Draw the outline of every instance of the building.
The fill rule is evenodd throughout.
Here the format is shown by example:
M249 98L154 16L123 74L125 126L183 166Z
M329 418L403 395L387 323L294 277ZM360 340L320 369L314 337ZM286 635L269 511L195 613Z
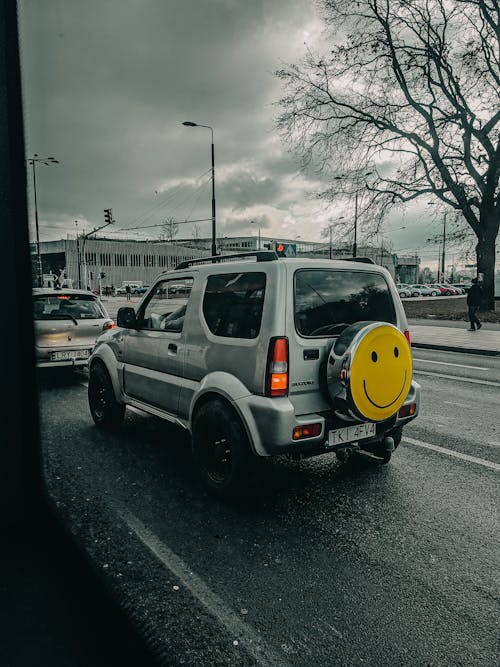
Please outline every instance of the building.
M41 242L42 275L64 275L76 287L87 286L94 290L99 287L99 275L101 275L101 285L118 287L125 281L137 280L149 285L161 272L176 266L180 262L211 255L211 239L176 239L172 242L162 241L123 240L104 238L93 238L81 239L69 238L64 240ZM263 250L276 241L295 245L298 256L339 259L352 257L352 245L348 243L330 245L330 243L271 237L262 237L258 236L224 237L218 239L218 250L223 254ZM359 244L357 250L358 257L367 257L386 268L395 280L402 282L417 282L420 258L413 256L399 258L387 248L368 244ZM36 246L32 243L32 252L36 261Z
M416 255L402 256L397 256L396 275L396 280L398 283L415 284L419 282L418 280L420 268L420 258Z
M100 284L118 287L124 281L137 280L149 285L162 272L175 266L181 262L200 257L206 256L207 252L200 249L190 248L164 241L147 241L119 240L103 238L87 238L40 242L40 250L42 265L42 274L47 275L53 274L59 275L62 271L75 287L89 287L93 290L99 288L99 274L103 275ZM32 244L32 253L36 254L36 246Z

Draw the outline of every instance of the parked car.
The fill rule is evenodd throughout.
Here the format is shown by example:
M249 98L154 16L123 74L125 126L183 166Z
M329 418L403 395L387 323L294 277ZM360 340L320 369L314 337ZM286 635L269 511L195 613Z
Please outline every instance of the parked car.
M409 285L403 284L396 284L396 287L401 298L406 298L411 296L411 291Z
M454 288L449 285L443 284L433 284L429 286L433 288L440 290L439 291L442 296L447 296L456 295L456 292Z
M413 298L414 297L422 296L421 285L413 284L415 285L408 285L408 289L410 290L410 294Z
M418 415L420 387L412 378L412 358L405 313L389 271L372 263L279 258L274 252L244 253L207 263L207 258L185 262L159 276L136 311L132 306L118 309L118 329L100 336L89 363L88 397L91 416L98 427L110 430L121 426L128 405L184 427L191 435L194 458L207 489L221 497L230 497L244 490L256 457L288 454L295 459L334 452L342 462L357 452L369 453L378 463L387 463L401 439L403 426ZM182 286L183 296L169 297L172 286Z
M430 287L424 284L414 284L409 287L413 290L418 291L418 295L423 296L437 296L438 292L436 288Z
M141 295L145 293L146 293L149 288L149 285L142 285L144 286L140 286L132 288L132 294Z
M451 284L452 287L456 290L457 294L459 294L463 295L467 293L467 287L471 287L469 286L471 285L467 286L464 284Z
M441 294L441 291L436 287L431 284L426 284L423 286L430 290L430 293L428 295L433 297L442 295Z
M43 288L35 288L33 292L33 308L34 318L36 366L41 367L71 367L86 366L97 337L102 333L115 327L114 323L107 313L103 305L93 293L84 290Z

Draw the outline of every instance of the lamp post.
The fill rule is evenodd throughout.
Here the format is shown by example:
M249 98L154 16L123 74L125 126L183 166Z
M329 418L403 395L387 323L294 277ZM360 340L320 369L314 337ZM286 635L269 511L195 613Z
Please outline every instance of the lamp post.
M258 224L258 248L256 249L260 250L261 248L261 226L255 221L253 220L249 222L252 224Z
M47 157L43 158L36 154L26 159L27 164L32 165L34 196L35 218L36 239L37 259L37 278L38 286L42 286L43 279L42 276L42 263L40 251L39 225L37 203L36 180L36 163L39 163L47 165L60 163L59 161L53 157Z
M438 283L439 281L439 275L441 272L441 280L444 280L445 276L445 257L446 235L446 221L449 211L445 210L443 214L443 230L442 243L440 243L440 251L438 259L438 267L437 271L438 275ZM435 202L431 201L426 203L431 206L436 204Z
M355 203L354 226L354 235L352 255L355 259L357 256L357 235L358 213L358 196L359 182L361 175L366 177L371 175L375 172L370 171L365 173L358 176L355 180L355 184L356 188L355 193ZM346 176L336 176L333 180L342 180Z
M79 243L78 226L78 222L79 221L75 220L75 223L77 231L76 242L77 258L78 280L78 286L80 290L81 288L81 265L80 248Z
M182 124L189 127L201 127L210 129L211 133L211 159L212 181L212 237L211 252L212 256L217 256L216 233L216 214L215 191L215 176L214 153L214 142L213 129L212 127L188 121L184 121Z
M332 230L334 225L334 221L328 225L329 231L329 259L332 259ZM344 216L339 216L341 217L337 218L335 222L344 219Z

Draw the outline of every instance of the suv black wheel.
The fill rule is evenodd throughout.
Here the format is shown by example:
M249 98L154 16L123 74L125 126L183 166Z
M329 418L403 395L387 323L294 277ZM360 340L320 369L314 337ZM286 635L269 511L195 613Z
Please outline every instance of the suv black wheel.
M114 429L119 427L124 419L125 411L125 405L116 401L113 386L107 370L101 363L96 362L91 366L89 374L88 393L88 398L91 415L96 425L108 429Z
M194 416L192 434L193 455L206 487L219 498L232 498L242 495L247 488L248 483L255 461L246 432L240 420L233 410L221 400L214 400L201 406Z

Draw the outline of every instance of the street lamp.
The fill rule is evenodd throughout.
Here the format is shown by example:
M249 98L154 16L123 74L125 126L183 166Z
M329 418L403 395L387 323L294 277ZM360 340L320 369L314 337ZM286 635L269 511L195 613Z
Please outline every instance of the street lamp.
M332 229L334 225L333 221L332 223L329 224L329 259L332 259ZM344 216L341 216L335 220L335 222L344 219Z
M438 259L438 282L440 281L439 278L440 278L439 263L441 263L441 280L445 280L445 255L446 233L446 222L448 211L444 211L443 216L443 233L442 242L441 246L442 250L440 248L440 255ZM427 202L428 205L435 205L435 202Z
M258 227L258 250L262 249L261 248L261 228L259 223ZM253 220L249 222L252 224L258 224L256 221Z
M211 133L211 159L212 181L212 243L211 252L212 256L217 256L216 233L216 215L215 192L215 177L214 154L214 144L213 129L212 127L188 121L184 121L182 124L189 127L201 127L210 129Z
M352 254L355 259L357 256L357 234L358 212L358 195L359 181L361 176L369 176L373 174L373 171L369 171L359 176L355 179L356 188L355 195L355 205L354 228L354 233L353 250ZM342 180L346 176L336 176L333 180Z
M60 163L59 161L53 157L47 157L43 158L36 154L26 159L26 162L32 166L33 180L34 195L35 217L36 239L38 275L38 286L42 286L42 264L40 250L39 227L37 204L36 181L36 163L39 163L47 165Z

